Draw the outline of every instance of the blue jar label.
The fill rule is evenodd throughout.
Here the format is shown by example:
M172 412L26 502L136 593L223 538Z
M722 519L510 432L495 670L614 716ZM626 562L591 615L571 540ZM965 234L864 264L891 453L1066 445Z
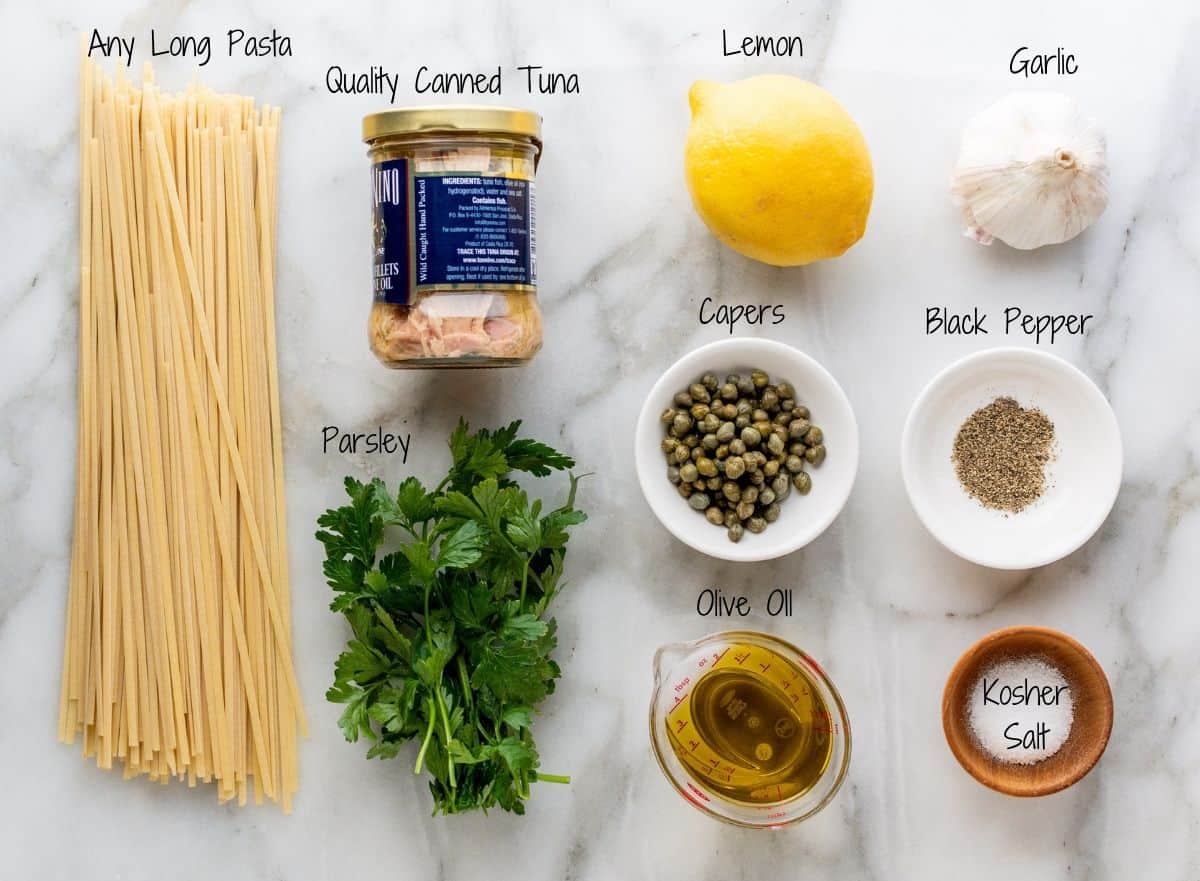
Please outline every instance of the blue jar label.
M536 284L535 192L532 180L459 172L414 173L408 159L393 159L374 165L374 299L395 304L407 304L421 289L490 288L531 291Z

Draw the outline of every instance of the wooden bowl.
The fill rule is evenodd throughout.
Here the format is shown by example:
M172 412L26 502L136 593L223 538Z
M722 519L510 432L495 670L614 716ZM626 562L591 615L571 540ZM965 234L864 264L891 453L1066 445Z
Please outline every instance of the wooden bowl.
M1076 783L1094 767L1107 746L1113 723L1113 699L1106 675L1091 653L1075 639L1059 631L1035 626L1018 626L998 630L975 643L962 655L948 677L942 700L943 726L948 745L963 768L982 784L1002 793L1023 797L1040 796L1060 791ZM1035 764L1025 765L997 761L978 744L970 728L967 711L969 694L983 672L1006 658L1036 656L1046 659L1059 669L1069 685L1073 702L1073 719L1069 737L1057 753Z

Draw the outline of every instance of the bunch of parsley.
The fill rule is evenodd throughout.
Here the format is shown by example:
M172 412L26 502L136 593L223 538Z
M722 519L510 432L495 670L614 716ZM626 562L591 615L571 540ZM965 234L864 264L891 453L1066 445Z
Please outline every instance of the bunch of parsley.
M394 758L408 741L419 743L413 773L428 771L437 814L498 807L521 815L533 781L569 782L569 778L541 773L530 726L536 707L553 690L561 669L550 657L556 645L555 619L546 617L547 607L559 589L569 529L587 519L574 505L578 478L571 476L566 501L548 513L509 478L515 470L539 477L574 467L574 460L539 442L517 437L520 421L495 431L474 432L461 420L449 441L453 462L448 475L431 491L411 476L392 495L382 481L344 480L350 503L322 514L316 536L326 549L325 576L337 595L330 607L348 619L354 635L335 664L335 681L326 698L345 707L339 722L347 741L373 740L367 757Z

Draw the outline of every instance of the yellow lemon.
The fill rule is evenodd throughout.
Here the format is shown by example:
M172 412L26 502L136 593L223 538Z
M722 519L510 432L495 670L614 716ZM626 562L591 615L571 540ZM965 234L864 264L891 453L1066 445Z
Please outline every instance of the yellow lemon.
M856 123L828 92L809 82L786 75L765 75L725 84L697 80L689 92L692 117L685 153L685 175L698 214L720 242L747 256L777 266L796 266L841 255L863 236L873 196L873 173L867 145Z

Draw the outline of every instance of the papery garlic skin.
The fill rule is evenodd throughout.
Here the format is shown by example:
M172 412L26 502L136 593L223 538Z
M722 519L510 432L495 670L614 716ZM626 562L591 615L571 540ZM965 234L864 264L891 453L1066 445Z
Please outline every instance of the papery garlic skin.
M964 234L985 245L997 237L1011 247L1027 250L1070 240L1092 224L1104 211L1108 202L1108 168L1105 136L1095 121L1083 114L1075 100L1060 93L1038 93L1013 93L972 118L964 129L961 150L951 183L951 196L962 209L967 226Z

